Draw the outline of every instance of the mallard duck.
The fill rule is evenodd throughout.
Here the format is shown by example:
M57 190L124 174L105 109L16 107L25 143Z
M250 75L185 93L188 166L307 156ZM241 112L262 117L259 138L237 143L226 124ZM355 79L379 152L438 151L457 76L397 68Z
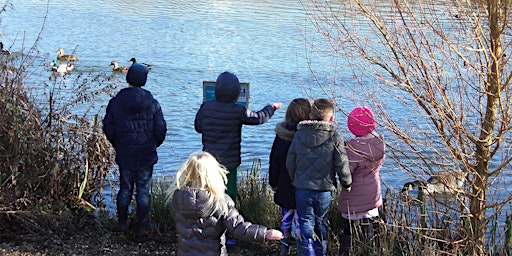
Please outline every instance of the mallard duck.
M0 51L2 55L10 55L11 53L9 50L5 49L3 49L4 45L3 46L3 42L0 42Z
M116 61L112 61L110 65L114 66L113 67L112 71L116 72L127 73L129 68L128 66L123 66L119 67L117 62Z
M150 70L151 70L152 66L150 64L144 63L138 63L145 66ZM128 61L132 62L132 65L136 63L137 63L135 58L132 58Z
M461 189L463 185L465 179L462 172L452 171L447 171L443 172L440 172L431 176L426 182L419 180L414 181L405 183L402 190L402 193L406 193L416 188L417 188L426 194L444 194L455 193Z
M68 73L74 70L74 65L70 63L64 64L59 64L59 62L55 60L52 60L51 64L52 68L52 71L59 73Z
M71 62L75 61L79 61L79 58L77 56L73 55L64 55L64 50L61 48L59 48L58 51L57 60L62 61L67 61Z

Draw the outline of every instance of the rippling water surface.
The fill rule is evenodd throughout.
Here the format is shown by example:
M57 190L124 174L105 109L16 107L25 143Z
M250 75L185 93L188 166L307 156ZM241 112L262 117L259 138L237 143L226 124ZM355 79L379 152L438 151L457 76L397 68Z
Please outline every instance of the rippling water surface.
M274 101L280 101L285 104L268 123L258 126L245 126L243 130L242 154L243 170L250 168L254 159L262 159L263 172L268 169L268 155L275 135L274 126L283 120L287 104L295 97L325 97L324 92L315 89L313 80L309 70L310 66L318 74L333 72L333 68L323 62L326 56L319 56L312 53L310 43L320 40L321 36L314 33L301 3L296 0L238 0L199 0L195 1L181 0L164 1L130 0L105 1L93 0L74 1L54 0L46 1L34 0L15 1L0 17L0 40L14 53L30 46L39 38L37 45L40 68L47 69L47 63L56 57L58 48L63 48L66 53L73 53L80 57L75 75L81 71L93 73L111 73L110 61L115 60L121 65L130 65L129 59L134 57L153 66L146 86L161 103L168 126L167 139L159 150L160 160L155 167L156 175L171 176L190 153L201 149L201 139L193 127L194 116L202 101L202 81L215 79L220 72L228 70L237 74L242 82L250 82L250 108L257 110ZM388 160L382 171L384 181L390 186L400 186L407 177L392 169ZM44 69L44 75L34 72L27 82L36 85L48 78ZM344 125L345 119L339 114L340 132L344 137L350 136ZM117 75L111 83L124 83L124 75ZM104 113L106 102L102 102L97 105L100 115ZM405 113L398 105L391 105L396 113ZM340 69L336 70L343 77L343 63L339 63Z
M264 172L267 168L269 151L275 134L274 129L276 123L283 120L286 106L293 98L306 96L304 89L309 82L308 57L304 41L304 29L308 20L299 1L210 1L206 0L194 1L98 1L94 0L78 1L50 1L26 0L13 3L13 8L3 13L0 27L4 44L14 52L32 45L39 36L38 46L41 69L56 57L58 48L63 48L66 54L77 54L81 59L76 65L77 72L106 73L111 71L110 61L115 60L121 65L131 64L128 60L134 57L153 66L146 86L161 103L169 129L166 141L159 151L160 160L155 169L158 175L172 175L190 153L201 149L200 135L193 130L193 118L202 101L202 80L215 80L220 71L228 70L237 74L241 81L251 83L250 108L257 110L274 101L280 101L285 104L268 123L260 126L244 128L242 148L243 165L249 168L254 158L262 159ZM34 82L45 80L47 76L34 75L29 79ZM123 81L124 77L119 74L116 82ZM106 101L99 106L104 112Z

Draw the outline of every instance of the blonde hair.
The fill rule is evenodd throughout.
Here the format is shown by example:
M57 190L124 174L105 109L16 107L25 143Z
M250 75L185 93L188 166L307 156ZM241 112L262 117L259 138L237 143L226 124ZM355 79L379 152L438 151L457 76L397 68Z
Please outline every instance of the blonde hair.
M297 124L301 121L309 119L309 115L311 111L311 101L307 99L303 98L296 98L291 101L287 109L285 117L286 122Z
M311 116L313 120L324 121L328 121L334 114L334 103L329 99L323 98L318 99L314 100L313 105L311 109Z
M202 151L191 154L185 163L181 167L177 173L176 178L176 187L169 190L168 195L168 201L172 200L172 196L177 188L178 189L189 188L206 190L210 191L211 195L205 206L210 213L220 209L223 213L227 213L227 204L225 198L225 193L227 181L227 174L228 172L210 153Z

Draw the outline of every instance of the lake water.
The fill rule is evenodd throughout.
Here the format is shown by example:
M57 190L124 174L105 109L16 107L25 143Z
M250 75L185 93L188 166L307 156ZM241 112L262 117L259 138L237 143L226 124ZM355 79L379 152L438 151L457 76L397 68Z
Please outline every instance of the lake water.
M38 57L35 63L41 70L31 74L26 83L35 87L40 86L50 75L48 63L57 56L57 48L63 48L66 54L76 54L81 58L71 76L76 76L82 72L111 74L111 61L115 60L121 65L130 65L129 60L134 56L138 61L153 65L146 86L160 102L168 125L168 133L164 144L158 149L160 159L155 168L155 176L172 176L189 154L202 149L200 134L195 133L193 125L195 114L202 102L202 81L214 81L219 73L227 70L236 73L242 82L250 82L250 109L259 110L267 104L277 101L283 102L283 108L277 111L268 123L258 126L247 126L243 127L242 156L242 170L248 170L255 159L261 159L264 173L268 168L268 157L275 134L274 126L283 120L287 105L293 99L299 97L326 97L326 93L315 85L315 79L324 80L317 75L328 74L334 70L327 56L318 55L310 50L310 42L320 40L321 36L314 33L300 2L296 0L228 0L175 0L167 1L129 0L107 1L94 0L72 1L57 0L53 1L22 0L12 3L12 7L0 14L0 41L15 54L33 45L37 38ZM381 170L383 180L387 186L398 189L411 178L394 167L390 158ZM344 138L350 137L343 115L337 115L341 133ZM109 82L124 86L124 75L117 75ZM97 103L98 113L103 116L107 101ZM351 80L349 71L339 70L339 77ZM395 105L393 110L398 116L407 112ZM350 110L354 105L348 104L340 108ZM316 78L311 75L310 68L315 71Z
M295 0L275 1L255 1L251 0L233 1L187 1L183 0L165 1L51 1L25 0L16 2L2 14L0 28L2 33L0 39L14 54L32 45L38 37L37 48L40 58L35 61L43 70L43 76L36 72L26 81L37 86L48 77L48 63L57 56L57 48L63 48L66 54L76 54L81 60L75 64L76 70L71 76L84 72L91 73L111 73L111 61L115 60L121 65L130 65L129 60L133 57L152 66L145 88L151 91L161 104L168 124L167 139L159 149L160 160L155 167L156 175L172 175L191 152L201 150L201 138L193 128L194 116L202 101L202 80L214 81L221 72L227 70L236 73L242 82L250 82L250 109L259 110L267 104L278 101L284 104L268 123L258 126L244 126L243 131L242 154L242 170L250 169L253 159L261 159L264 173L268 168L268 156L275 135L274 126L283 120L287 105L295 97L326 97L321 91L315 91L308 65L313 65L315 70L321 73L324 68L320 58L315 58L305 45L306 29L309 25L301 3ZM124 75L117 75L111 82L124 84ZM102 115L107 102L98 103ZM344 126L340 126L343 134L348 134Z

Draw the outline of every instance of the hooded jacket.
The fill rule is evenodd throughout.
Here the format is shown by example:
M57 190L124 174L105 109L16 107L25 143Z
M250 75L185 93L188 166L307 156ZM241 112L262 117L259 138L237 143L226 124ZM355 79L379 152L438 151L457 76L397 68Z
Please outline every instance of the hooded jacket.
M207 101L202 104L195 117L194 125L196 132L202 133L202 137L203 151L209 152L216 158L218 162L225 166L228 170L232 170L238 167L241 163L241 143L242 125L257 125L265 123L272 117L275 111L271 104L256 112L249 110L245 105L235 103L240 94L240 85L238 79L232 74L228 72L223 72L216 81L215 90L215 96L216 100Z
M385 148L382 134L376 137L372 135L362 137L356 137L346 142L346 149L350 164L350 168L353 181L350 192L345 191L341 191L338 200L337 209L342 213L358 213L368 211L372 209L377 208L382 205L381 189L380 182L380 170L385 158L384 150Z
M207 210L205 206L210 196L210 191L206 190L188 188L175 190L173 195L171 212L176 224L176 228L178 239L178 244L177 255L190 256L198 255L203 256L210 256L227 255L227 251L225 245L225 234L226 230L234 237L241 240L250 241L264 241L267 229L263 226L244 221L244 219L237 210L233 201L227 194L225 195L228 206L228 210L227 214L223 214L219 209L213 212Z
M116 163L122 168L128 167L133 168L144 168L153 165L157 162L158 158L156 148L162 144L165 138L167 129L166 125L160 105L150 92L139 87L129 87L123 89L114 97L109 101L103 121L103 129L106 136L115 149L116 153Z
M341 137L336 131L336 126L331 122L311 120L299 122L297 127L297 131L292 142L287 155L286 164L293 185L296 189L300 189L322 191L334 191L337 185L336 174L342 186L346 187L350 187L352 181L349 168L349 163Z
M280 206L289 209L296 209L295 189L292 184L286 165L286 160L287 154L297 128L297 124L283 122L277 124L275 130L276 134L270 154L269 165L269 183L272 188L277 188L274 194L274 202Z

